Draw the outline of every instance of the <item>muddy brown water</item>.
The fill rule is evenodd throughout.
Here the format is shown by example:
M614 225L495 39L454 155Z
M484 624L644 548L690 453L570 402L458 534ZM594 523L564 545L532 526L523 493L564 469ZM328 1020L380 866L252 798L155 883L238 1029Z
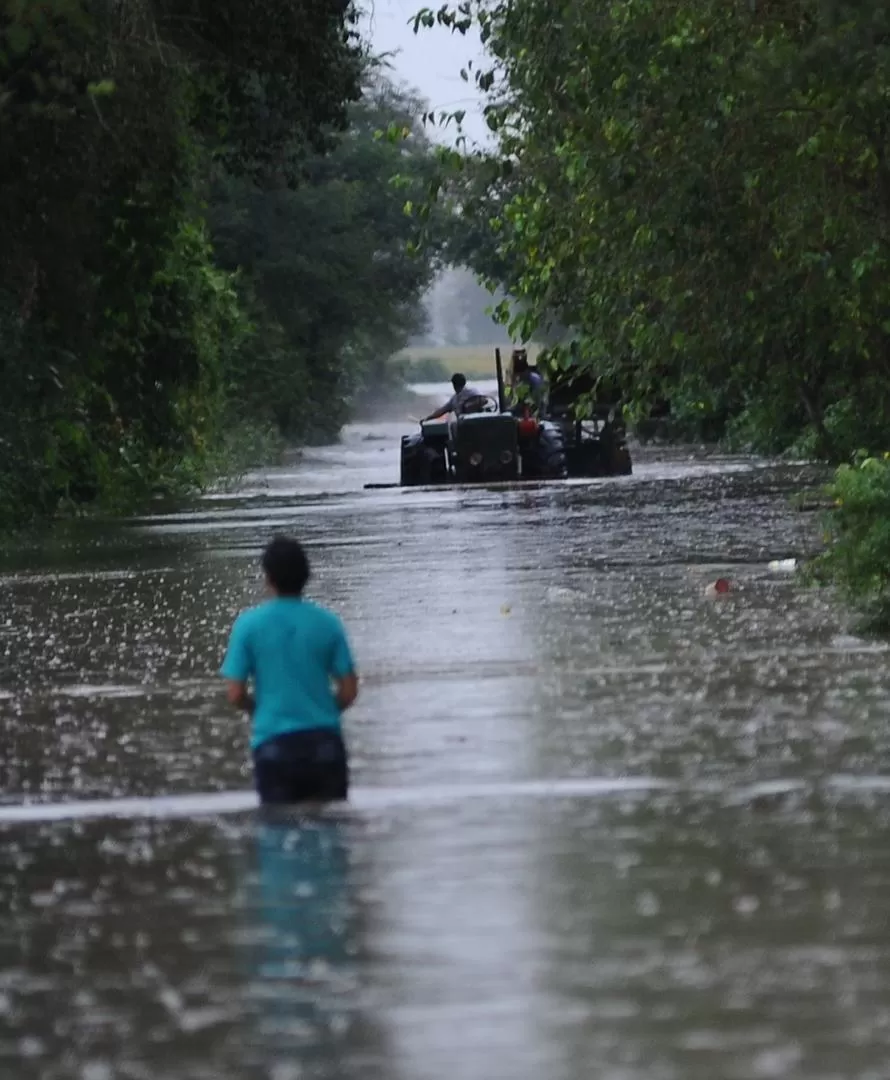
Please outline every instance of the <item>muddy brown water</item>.
M454 1080L729 1080L890 1078L890 821L888 656L884 646L855 637L831 598L766 570L768 560L810 551L818 538L813 517L790 510L788 495L820 479L810 468L646 450L632 478L498 490L364 491L396 475L398 425L351 428L340 446L305 453L297 465L248 478L241 490L113 527L86 525L7 559L0 580L3 781L0 790L0 1075L23 1080ZM223 706L214 674L233 615L260 594L256 552L274 529L298 533L314 558L312 594L344 615L365 677L362 698L348 722L355 790L350 808L309 823L263 823L252 806L245 726ZM703 591L716 576L730 577L734 591L715 603Z

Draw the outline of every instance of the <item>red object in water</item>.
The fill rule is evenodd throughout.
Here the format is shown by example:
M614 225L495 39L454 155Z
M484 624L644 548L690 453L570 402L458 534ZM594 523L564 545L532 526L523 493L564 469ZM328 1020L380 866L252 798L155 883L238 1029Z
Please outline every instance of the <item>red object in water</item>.
M729 580L724 578L718 578L717 580L709 584L705 591L706 595L713 597L719 595L723 595L729 592L731 587Z
M730 592L731 588L731 584L729 580L725 578L719 578L706 586L705 594L710 597L715 597L720 595L724 595Z

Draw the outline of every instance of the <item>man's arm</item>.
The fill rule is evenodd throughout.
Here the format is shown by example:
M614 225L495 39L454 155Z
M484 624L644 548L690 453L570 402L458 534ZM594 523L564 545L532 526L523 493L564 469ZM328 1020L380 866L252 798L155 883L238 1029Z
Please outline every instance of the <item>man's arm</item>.
M255 700L248 690L248 686L247 681L227 679L226 692L227 700L232 706L252 715L255 708Z
M338 706L341 712L345 711L353 705L357 698L358 694L358 677L354 672L341 678L335 680L335 698Z
M454 398L452 398L443 406L427 416L421 419L421 423L427 422L448 414L454 409Z
M358 678L356 666L348 638L341 622L337 619L335 624L331 665L331 675L335 690L335 702L342 713L353 705L358 695Z
M245 621L243 615L236 620L231 633L225 658L220 673L226 681L226 694L228 702L234 707L249 713L253 712L255 705L254 699L248 691L248 681L253 669L252 658Z

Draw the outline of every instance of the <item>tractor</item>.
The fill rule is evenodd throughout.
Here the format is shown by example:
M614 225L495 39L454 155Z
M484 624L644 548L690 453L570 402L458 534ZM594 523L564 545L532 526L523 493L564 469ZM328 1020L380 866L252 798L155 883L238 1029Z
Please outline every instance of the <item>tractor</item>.
M400 485L404 487L457 483L482 483L561 479L568 475L563 434L559 425L531 415L531 410L519 406L508 411L499 349L496 355L498 377L498 398L481 395L464 403L461 414L422 423L420 432L402 437L401 445Z
M621 390L574 369L551 374L546 394L541 393L533 404L519 388L536 369L528 363L526 349L514 349L511 357L509 407L500 350L495 351L498 386L497 400L486 395L466 402L463 414L421 424L420 433L402 437L400 486L505 481L557 479L568 477L606 477L632 474L632 466L621 409Z

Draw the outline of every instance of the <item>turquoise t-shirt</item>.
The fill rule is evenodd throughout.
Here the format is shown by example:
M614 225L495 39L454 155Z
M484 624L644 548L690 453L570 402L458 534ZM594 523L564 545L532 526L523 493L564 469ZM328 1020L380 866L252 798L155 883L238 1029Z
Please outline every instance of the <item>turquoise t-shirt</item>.
M241 614L235 621L220 674L226 679L244 681L253 678L256 705L250 742L252 749L274 737L295 731L319 728L339 728L341 718L331 680L355 673L354 661L343 625L334 613L304 599L295 597L277 597Z

